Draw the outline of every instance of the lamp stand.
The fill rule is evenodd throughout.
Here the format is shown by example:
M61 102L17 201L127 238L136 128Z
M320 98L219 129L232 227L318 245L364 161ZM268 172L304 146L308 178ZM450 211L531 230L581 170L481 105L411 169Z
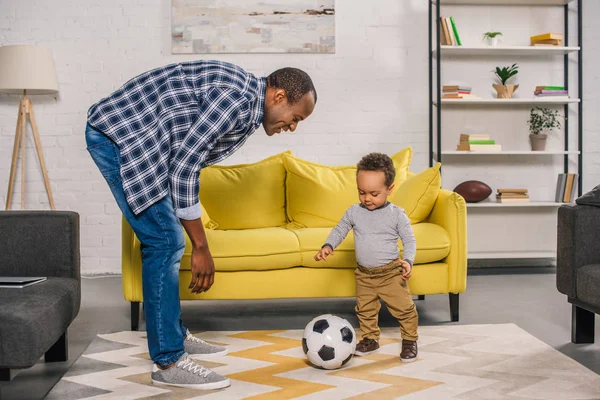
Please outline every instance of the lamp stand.
M46 190L48 197L51 209L55 210L54 202L53 200L43 153L31 100L26 95L25 90L23 96L20 102L11 165L6 204L6 211L11 209L13 189L16 177L17 163L19 156L19 150L21 155L21 208L25 209L25 169L26 143L25 139L27 119L28 115L31 124L38 157L40 162Z

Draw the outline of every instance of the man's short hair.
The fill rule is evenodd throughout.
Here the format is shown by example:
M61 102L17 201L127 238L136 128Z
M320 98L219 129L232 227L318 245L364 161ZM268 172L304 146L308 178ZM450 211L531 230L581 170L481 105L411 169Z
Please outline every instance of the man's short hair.
M385 176L385 185L389 187L394 183L396 172L393 162L390 157L385 154L381 153L369 153L362 158L357 165L357 175L359 171L379 171L384 172Z
M297 103L306 93L312 93L316 105L317 97L316 90L310 77L307 73L299 69L290 67L285 67L272 72L267 78L268 87L271 87L285 90L288 103L293 104Z

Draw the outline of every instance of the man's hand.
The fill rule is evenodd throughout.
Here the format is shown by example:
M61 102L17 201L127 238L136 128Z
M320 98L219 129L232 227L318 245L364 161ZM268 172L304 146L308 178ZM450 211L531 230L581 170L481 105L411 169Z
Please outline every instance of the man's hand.
M210 289L214 282L214 262L209 250L205 232L202 224L201 219L191 220L183 220L182 218L181 222L189 237L192 243L191 269L192 277L189 287L191 293L196 294L204 292Z
M209 290L214 282L214 274L215 270L214 266L214 262L208 247L201 249L192 249L191 266L192 279L189 288L193 294L198 294Z
M326 260L329 255L333 255L334 253L333 249L328 245L325 245L314 257L315 261Z
M402 274L402 279L406 281L407 280L411 277L412 269L411 265L406 261L404 260L399 260L400 264L401 264Z

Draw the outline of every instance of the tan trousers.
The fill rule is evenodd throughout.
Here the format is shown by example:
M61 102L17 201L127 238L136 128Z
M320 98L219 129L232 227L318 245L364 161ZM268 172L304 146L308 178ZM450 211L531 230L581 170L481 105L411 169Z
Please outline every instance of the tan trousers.
M357 304L355 309L360 325L361 337L379 340L380 332L378 325L378 314L381 306L379 298L385 302L389 311L399 322L402 339L417 341L418 314L407 283L401 278L402 272L399 262L395 261L385 266L373 268L366 268L359 265L355 271L356 279L356 292Z

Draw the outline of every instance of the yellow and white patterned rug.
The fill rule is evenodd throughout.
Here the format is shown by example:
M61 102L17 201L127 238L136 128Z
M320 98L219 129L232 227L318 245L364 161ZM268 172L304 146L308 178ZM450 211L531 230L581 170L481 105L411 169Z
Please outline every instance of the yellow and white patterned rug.
M344 368L337 370L323 370L314 368L308 364L301 346L302 330L217 332L195 333L207 341L228 345L229 356L202 362L202 364L231 379L231 386L223 390L207 392L153 385L150 380L151 362L148 355L145 333L128 331L98 336L45 398L52 400L91 399L255 399L429 399L600 399L600 376L532 336L514 324L426 326L419 328L419 360L405 365L399 361L400 342L398 329L383 328L380 351L365 357L354 357Z

